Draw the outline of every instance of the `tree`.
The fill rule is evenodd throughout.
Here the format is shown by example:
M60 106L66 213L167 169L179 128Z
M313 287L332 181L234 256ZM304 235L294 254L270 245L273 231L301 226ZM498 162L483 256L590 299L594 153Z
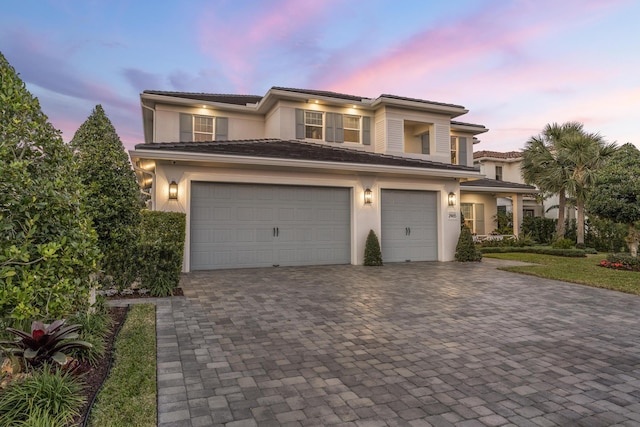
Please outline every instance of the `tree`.
M566 165L569 172L565 185L568 194L575 198L577 211L577 247L584 246L585 216L585 200L593 184L595 174L597 170L603 167L607 158L615 152L615 144L607 144L598 133L587 133L580 129L579 131L570 133L560 140L558 151L561 162Z
M637 257L640 238L640 151L631 144L627 143L619 148L608 160L603 168L596 173L591 192L586 199L586 205L588 212L601 218L609 219L615 222L626 224L628 228L627 241L631 254Z
M101 266L104 273L112 277L119 288L128 287L136 277L136 249L138 241L138 225L140 221L140 212L139 189L123 145L114 127L106 115L101 105L97 105L90 116L79 128L71 141L71 145L75 151L74 156L78 165L80 178L88 189L87 207L98 235L98 243L104 255Z
M527 142L523 152L522 175L526 183L536 185L542 192L550 192L559 196L559 209L556 238L561 240L565 236L565 222L564 218L568 196L575 197L578 216L577 245L584 245L584 201L593 180L593 173L604 164L605 159L615 150L615 144L606 144L599 134L585 132L582 123L568 122L561 125L555 124L547 125L541 134L531 138Z
M566 207L566 185L569 175L568 166L563 163L563 158L559 156L559 150L560 142L572 133L582 130L582 125L574 122L569 122L562 125L555 123L546 125L539 135L531 137L526 143L523 151L522 174L524 181L528 184L536 185L541 192L557 194L559 199L559 209L556 235L556 239L563 239L565 233L564 222Z
M370 230L366 240L365 246L364 265L367 266L382 266L383 264L381 251L379 241L374 231Z
M0 54L0 319L39 319L48 320L65 316L88 302L91 275L95 272L99 251L96 245L96 237L83 203L86 197L75 166L70 148L63 143L59 131L53 128L41 110L38 100L29 93L21 79L2 54Z

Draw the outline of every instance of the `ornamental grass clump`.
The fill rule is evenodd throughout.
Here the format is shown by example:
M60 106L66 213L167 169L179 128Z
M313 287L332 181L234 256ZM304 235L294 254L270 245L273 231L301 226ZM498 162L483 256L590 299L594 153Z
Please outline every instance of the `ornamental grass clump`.
M456 248L455 259L460 262L477 262L481 261L482 257L482 253L477 249L473 241L472 234L468 227L463 226L461 230L458 242Z
M383 264L381 250L378 238L374 231L370 230L366 240L365 249L365 253L364 266L382 266Z

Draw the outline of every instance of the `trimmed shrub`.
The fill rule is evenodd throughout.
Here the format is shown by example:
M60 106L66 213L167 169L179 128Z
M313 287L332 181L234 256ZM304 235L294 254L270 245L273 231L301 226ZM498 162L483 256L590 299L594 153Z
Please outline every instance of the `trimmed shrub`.
M481 253L485 254L490 253L531 253L548 255L570 257L586 257L585 250L575 249L557 249L546 247L488 247L486 248L480 248Z
M185 213L153 211L141 211L141 237L139 250L140 258L140 279L142 287L149 289L152 296L170 296L178 286L182 269L185 238L186 218Z
M464 226L461 230L458 242L456 248L455 259L460 262L477 262L481 261L482 257L482 253L477 249L473 241L472 234L468 227Z
M573 248L574 244L575 243L571 240L566 238L565 239L561 239L556 241L552 243L552 248L557 249L569 249ZM580 249L585 249L583 248L577 248Z
M366 240L365 248L364 263L365 266L382 266L383 264L381 250L378 238L374 231L370 230Z
M71 142L80 177L87 189L88 195L86 200L87 210L93 221L93 225L98 235L98 244L104 255L100 265L104 274L111 277L118 290L127 287L135 280L137 275L135 257L137 246L140 217L140 192L125 149L114 127L101 106L97 105L92 113L76 132Z
M517 237L506 237L500 240L494 239L489 239L485 240L480 243L480 247L521 247L530 246L535 243L529 234L522 234Z

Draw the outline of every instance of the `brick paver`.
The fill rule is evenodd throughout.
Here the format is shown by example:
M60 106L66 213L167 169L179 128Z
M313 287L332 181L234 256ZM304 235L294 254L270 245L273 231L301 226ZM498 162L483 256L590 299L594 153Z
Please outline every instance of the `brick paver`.
M387 265L383 267L339 266L234 270L190 273L183 280L184 298L157 299L158 389L159 426L193 425L262 426L293 425L416 426L613 425L640 426L640 297L498 271L494 261L480 263L418 263Z

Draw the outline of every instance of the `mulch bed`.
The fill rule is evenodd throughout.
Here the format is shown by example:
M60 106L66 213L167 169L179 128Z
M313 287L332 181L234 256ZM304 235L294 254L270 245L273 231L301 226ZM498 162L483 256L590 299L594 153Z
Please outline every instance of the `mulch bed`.
M82 425L89 414L89 406L98 392L108 373L109 364L117 332L122 324L125 320L127 309L126 307L110 307L108 310L112 321L106 339L106 347L104 356L99 360L95 367L87 363L78 367L79 371L83 372L82 377L85 384L83 391L85 402L80 412L80 416L75 420L74 425Z

